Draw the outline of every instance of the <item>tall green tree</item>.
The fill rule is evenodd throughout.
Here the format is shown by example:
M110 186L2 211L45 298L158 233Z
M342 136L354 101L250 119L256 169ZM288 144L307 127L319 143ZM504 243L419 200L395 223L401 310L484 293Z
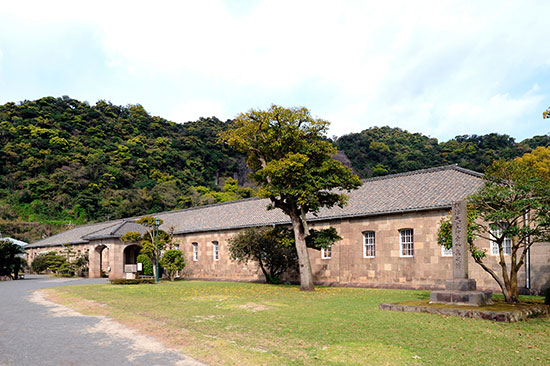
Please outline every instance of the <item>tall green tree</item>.
M286 108L273 105L267 111L254 110L238 115L230 129L220 134L220 138L238 151L247 154L247 163L252 172L253 179L260 188L257 195L271 199L271 204L268 208L279 208L290 218L294 234L299 263L301 289L305 291L313 291L314 287L311 267L306 245L306 241L309 231L306 214L318 212L322 207L344 206L348 197L336 189L349 191L362 185L359 178L348 168L332 158L337 151L326 138L329 122L312 116L308 108Z
M550 180L545 177L545 169L539 170L535 167L543 165L534 164L532 156L524 157L509 161L496 161L488 169L484 177L485 183L481 190L469 198L469 220L468 240L473 259L496 281L508 303L519 303L518 273L525 262L528 251L534 243L550 240ZM500 270L496 272L487 261L487 252L474 245L475 236L494 242L493 246L497 248L496 253ZM445 219L440 228L439 242L447 247L452 245L450 221Z
M19 256L25 253L24 252L20 245L13 243L8 240L0 240L0 276L7 276L13 279L18 279L18 273L24 269L24 259Z

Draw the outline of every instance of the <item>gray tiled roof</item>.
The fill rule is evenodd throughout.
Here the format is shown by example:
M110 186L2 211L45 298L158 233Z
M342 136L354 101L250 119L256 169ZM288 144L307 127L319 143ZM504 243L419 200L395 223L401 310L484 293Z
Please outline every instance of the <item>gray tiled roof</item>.
M367 216L401 212L406 212L450 207L452 202L466 197L476 192L483 185L482 174L455 166L446 166L364 180L360 188L349 193L349 204L343 208L322 209L317 216L310 215L309 219L317 221L337 218ZM164 221L163 229L173 227L176 234L183 233L220 230L265 225L288 223L290 219L279 210L265 210L270 200L254 198L155 214ZM143 232L144 228L134 222L136 218L80 226L29 245L27 247L39 247L69 243L81 243L93 239L119 237L126 232L133 231Z
M4 237L0 236L0 241L8 241L14 244L16 244L20 246L25 246L29 244L27 243L10 237Z
M128 232L138 232L142 234L146 233L147 229L142 225L138 224L134 221L127 220L114 222L111 225L96 231L88 233L82 237L85 240L94 240L108 238L119 237L123 235Z

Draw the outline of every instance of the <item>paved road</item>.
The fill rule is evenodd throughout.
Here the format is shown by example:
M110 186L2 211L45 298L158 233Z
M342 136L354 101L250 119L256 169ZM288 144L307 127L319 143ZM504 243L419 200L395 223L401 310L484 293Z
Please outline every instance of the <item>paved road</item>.
M105 366L134 365L138 366L171 365L202 365L196 361L172 349L168 349L154 339L137 333L105 317L85 316L47 300L34 290L48 287L97 283L105 283L104 279L58 279L41 276L28 276L26 280L10 281L0 281L0 366Z

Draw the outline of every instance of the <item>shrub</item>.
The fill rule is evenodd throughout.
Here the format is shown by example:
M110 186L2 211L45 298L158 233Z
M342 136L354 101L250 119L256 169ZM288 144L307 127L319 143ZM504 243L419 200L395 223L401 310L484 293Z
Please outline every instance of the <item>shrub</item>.
M173 281L176 274L185 267L185 263L181 250L172 249L166 251L161 258L160 264L167 272L170 281Z
M152 279L149 279L141 278L139 279L114 279L110 280L111 284L118 285L127 285L146 284L154 284L156 280Z
M143 265L143 275L146 276L153 276L154 274L153 270L153 266L150 260L147 256L143 254L139 254L137 258L137 263L142 263Z
M36 256L31 265L33 272L40 273L49 270L55 273L58 273L62 267L66 264L66 258L62 256L55 254L57 253L53 251L44 254L40 254Z

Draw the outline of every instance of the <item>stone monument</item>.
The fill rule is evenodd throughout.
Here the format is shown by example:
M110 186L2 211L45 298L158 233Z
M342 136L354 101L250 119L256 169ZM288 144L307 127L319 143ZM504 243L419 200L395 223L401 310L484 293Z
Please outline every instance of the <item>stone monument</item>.
M476 291L476 281L472 279L468 279L468 261L469 253L467 241L467 209L466 200L452 202L452 235L453 275L453 279L445 282L445 290L437 291L432 291L430 295L430 303L435 304L450 304L475 306L492 305L492 292L488 291Z

